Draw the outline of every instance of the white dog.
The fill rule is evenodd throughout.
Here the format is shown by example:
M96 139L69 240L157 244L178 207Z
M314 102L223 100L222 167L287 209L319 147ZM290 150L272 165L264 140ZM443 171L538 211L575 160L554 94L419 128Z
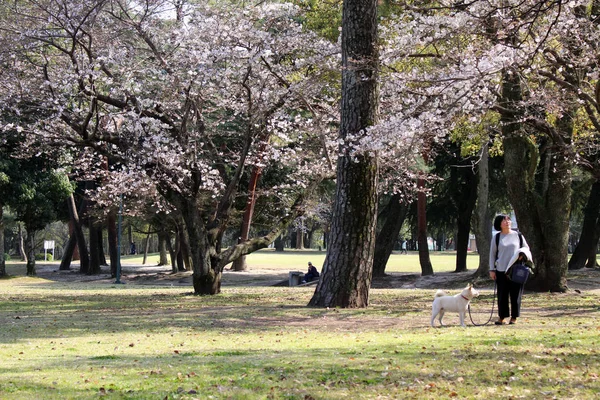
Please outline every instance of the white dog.
M454 296L447 296L444 291L438 290L435 296L432 306L431 326L434 327L434 321L436 316L439 315L439 321L441 326L445 325L441 322L446 311L457 312L459 313L460 321L461 326L466 327L464 320L467 309L471 299L478 296L479 292L473 288L472 284L469 284L461 293Z

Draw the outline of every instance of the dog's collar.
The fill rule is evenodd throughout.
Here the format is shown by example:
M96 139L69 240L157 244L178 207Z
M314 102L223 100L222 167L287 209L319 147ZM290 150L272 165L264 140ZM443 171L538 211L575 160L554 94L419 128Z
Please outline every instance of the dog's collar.
M461 294L461 297L466 300L469 301L470 299Z

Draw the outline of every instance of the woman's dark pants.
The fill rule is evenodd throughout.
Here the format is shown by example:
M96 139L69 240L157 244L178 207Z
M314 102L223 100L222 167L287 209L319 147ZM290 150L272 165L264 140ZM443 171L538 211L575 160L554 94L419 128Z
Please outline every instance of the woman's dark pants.
M496 278L498 302L498 314L501 319L509 317L514 318L518 318L520 315L521 300L522 292L522 285L513 282L508 279L505 272L496 271ZM509 298L510 300L510 310L509 307Z

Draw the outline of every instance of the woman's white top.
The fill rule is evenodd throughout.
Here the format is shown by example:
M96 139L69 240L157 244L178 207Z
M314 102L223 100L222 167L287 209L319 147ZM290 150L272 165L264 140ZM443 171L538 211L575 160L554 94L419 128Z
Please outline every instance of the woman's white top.
M521 246L520 245L519 232L510 229L510 233L504 234L500 233L500 237L498 249L498 257L496 261L496 237L497 231L492 235L492 239L490 247L489 264L490 271L496 270L501 272L505 272L511 264L511 260L516 253L518 255ZM523 235L521 234L523 242L522 247L529 249L529 247Z

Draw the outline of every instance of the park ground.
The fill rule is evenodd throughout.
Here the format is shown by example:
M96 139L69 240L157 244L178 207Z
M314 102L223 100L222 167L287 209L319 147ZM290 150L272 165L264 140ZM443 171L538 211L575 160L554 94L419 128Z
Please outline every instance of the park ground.
M457 315L447 315L445 328L430 328L431 301L437 288L455 294L469 281L478 261L476 255L469 255L469 272L453 274L453 254L433 254L434 277L420 277L417 254L392 256L388 277L375 280L370 295L370 306L364 310L306 308L315 286L295 287L273 286L287 280L289 270L304 271L308 260L319 266L325 254L314 252L291 252L278 259L274 253L263 252L249 258L249 272L224 272L222 294L215 296L192 296L190 272L171 274L168 267L158 267L151 256L145 266L138 257L123 259L122 285L108 275L83 276L74 271L58 271L58 263L38 264L38 277L24 277L24 264L9 264L10 279L0 279L0 399L351 399L463 399L593 399L600 391L600 301L600 270L584 270L569 274L569 293L525 293L522 316L516 326L473 326L489 320L494 291L490 281L476 281L483 294L472 303L472 321L468 318L467 328L460 328Z

